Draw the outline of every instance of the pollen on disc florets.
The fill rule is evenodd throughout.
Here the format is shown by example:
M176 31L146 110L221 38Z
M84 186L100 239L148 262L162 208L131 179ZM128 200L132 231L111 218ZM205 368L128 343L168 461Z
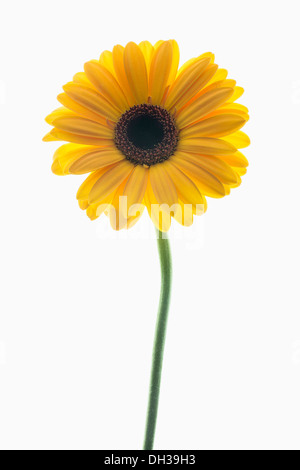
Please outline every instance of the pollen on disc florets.
M115 127L115 134L114 138L116 146L125 156L130 162L146 166L150 166L164 161L174 154L178 141L179 133L173 118L166 109L156 105L146 104L133 106L121 116Z

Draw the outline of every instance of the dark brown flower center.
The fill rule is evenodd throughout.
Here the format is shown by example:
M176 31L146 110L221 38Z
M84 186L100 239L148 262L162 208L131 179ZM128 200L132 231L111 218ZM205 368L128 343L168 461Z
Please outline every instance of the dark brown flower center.
M178 139L178 131L176 127L174 119L167 110L159 106L147 104L143 104L132 107L122 115L115 127L115 142L116 146L125 156L131 163L149 166L166 160L173 155L177 145Z

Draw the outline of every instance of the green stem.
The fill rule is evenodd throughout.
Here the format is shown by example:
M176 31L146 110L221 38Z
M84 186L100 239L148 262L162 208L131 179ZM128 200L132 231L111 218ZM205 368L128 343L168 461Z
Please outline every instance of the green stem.
M161 286L160 299L156 327L152 359L152 366L150 384L148 407L146 425L144 444L143 450L152 450L153 446L158 410L161 378L163 359L165 341L167 324L171 289L172 267L170 245L167 235L157 230L157 242L161 267Z

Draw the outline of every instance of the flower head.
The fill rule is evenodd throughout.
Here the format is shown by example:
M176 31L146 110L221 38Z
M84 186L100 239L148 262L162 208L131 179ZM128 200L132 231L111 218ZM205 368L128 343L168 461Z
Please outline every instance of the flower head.
M240 130L249 119L247 108L235 102L244 93L234 80L227 79L227 71L216 66L213 53L206 53L187 61L178 71L179 59L179 48L174 40L157 42L154 46L147 41L137 44L130 42L124 47L117 45L111 51L104 51L98 59L85 63L84 71L76 74L72 80L63 87L64 92L57 97L62 106L45 119L54 128L44 137L45 141L68 141L55 152L52 170L56 175L77 174L89 174L79 189L77 196L80 208L93 220L99 217L103 212L109 215L113 228L118 229L134 225L146 207L155 225L164 232L169 229L172 216L183 225L192 225L194 215L201 215L206 209L206 196L219 198L229 194L231 189L240 185L242 175L246 174L247 160L239 150L249 145L249 138Z

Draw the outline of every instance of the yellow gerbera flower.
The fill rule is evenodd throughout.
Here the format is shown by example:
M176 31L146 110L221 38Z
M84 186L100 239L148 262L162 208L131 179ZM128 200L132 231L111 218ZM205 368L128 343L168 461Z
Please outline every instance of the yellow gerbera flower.
M157 42L154 46L145 40L138 45L130 41L125 47L118 45L111 51L104 51L98 59L85 63L84 71L76 74L72 80L63 87L64 92L57 97L62 106L45 119L54 128L44 137L45 141L68 141L55 152L52 170L56 175L77 174L89 174L77 193L79 205L93 221L104 212L109 215L113 228L131 227L138 219L146 206L155 226L163 232L169 229L172 216L183 225L192 225L194 215L202 214L206 209L206 196L218 198L230 194L230 189L239 186L248 164L247 160L239 150L250 145L249 138L240 130L249 119L247 108L234 102L243 94L243 89L237 86L235 81L227 78L227 71L216 66L213 53L206 53L187 61L178 71L179 59L179 49L175 40Z

